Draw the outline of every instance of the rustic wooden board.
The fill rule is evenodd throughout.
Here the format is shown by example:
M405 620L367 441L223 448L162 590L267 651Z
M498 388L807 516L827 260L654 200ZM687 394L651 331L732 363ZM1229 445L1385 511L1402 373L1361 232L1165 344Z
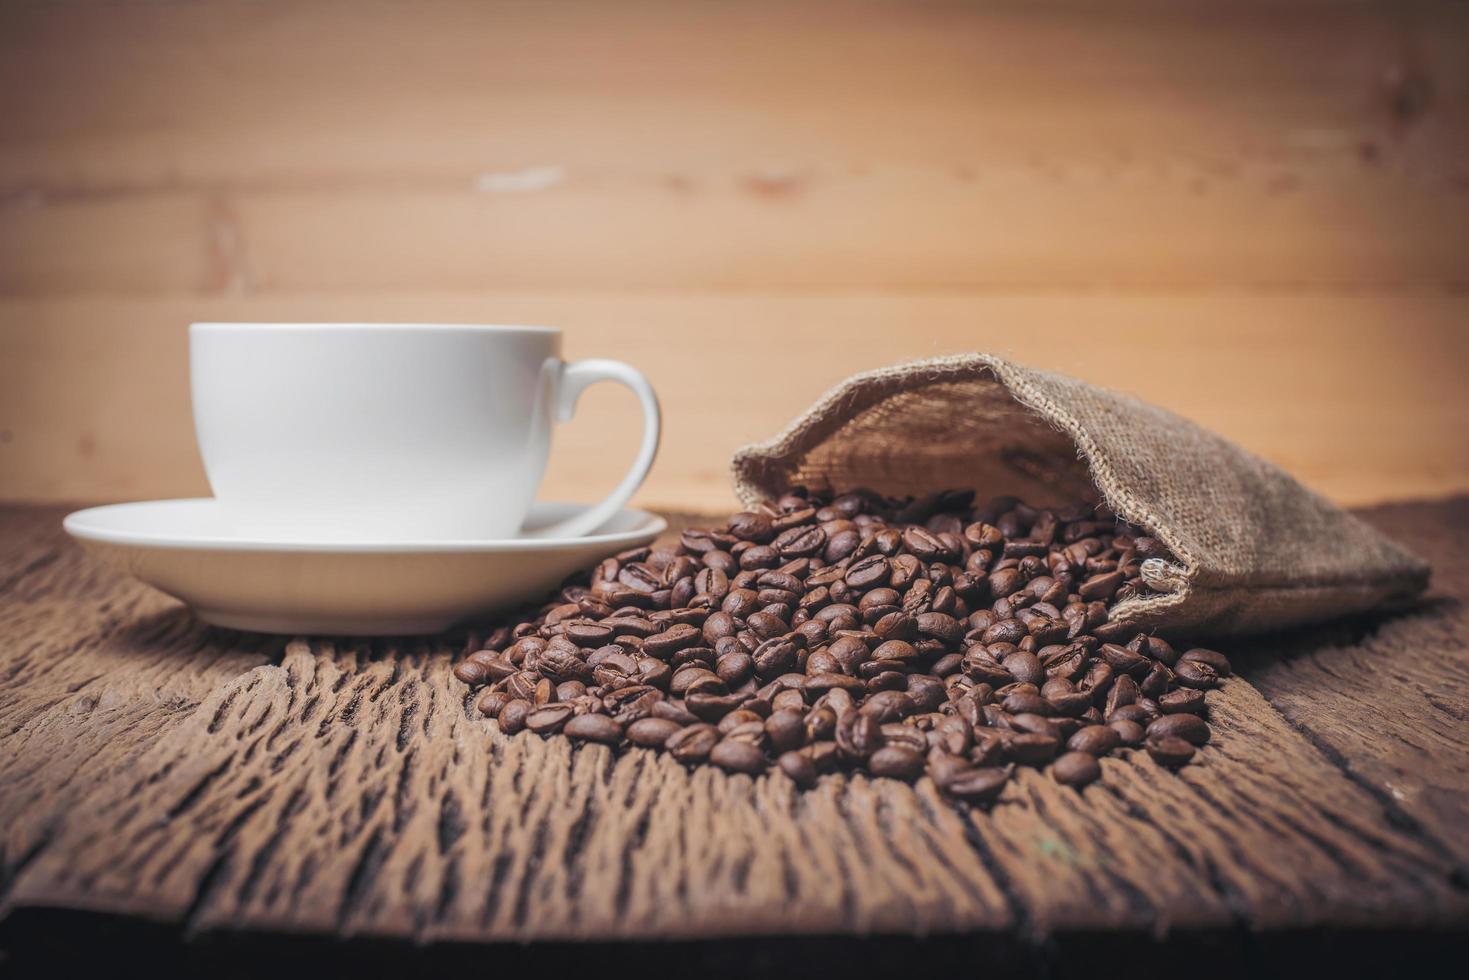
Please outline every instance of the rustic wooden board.
M1459 882L1469 882L1469 771L1465 756L1466 724L1469 712L1469 619L1463 607L1469 575L1469 499L1460 498L1438 505L1439 533L1423 534L1423 508L1411 505L1386 506L1371 511L1371 520L1388 533L1412 542L1417 551L1432 563L1438 599L1421 612L1378 622L1358 621L1296 634L1259 645L1249 671L1250 680L1274 706L1356 781L1368 789L1401 825L1420 828L1442 843L1454 861Z
M1214 699L1215 741L1178 777L1134 757L1105 760L1105 780L1079 794L1028 772L990 813L951 808L928 786L838 776L801 795L786 780L687 771L661 757L522 735L507 739L471 712L448 667L463 638L399 641L268 640L200 627L178 606L92 564L59 536L56 510L0 510L0 874L5 912L85 908L211 935L246 930L471 942L549 938L709 937L753 934L973 932L1034 937L1085 930L1463 926L1469 919L1465 872L1466 748L1448 726L1466 697L1462 560L1440 566L1437 605L1378 625L1367 641L1420 651L1392 661L1340 642L1230 681ZM1462 544L1466 500L1369 513L1414 546L1447 550ZM1426 698L1415 665L1435 667L1444 687ZM1383 685L1374 692L1346 671L1377 668ZM1431 764L1415 771L1409 753L1428 738ZM1427 790L1398 794L1413 772Z
M1466 16L1457 3L1389 5L1122 0L1109 4L924 3L538 4L201 0L181 8L147 3L7 5L0 28L0 236L0 291L17 294L513 288L1143 288L1428 286L1465 282Z
M984 350L1116 388L1185 415L1285 468L1336 501L1364 505L1399 495L1434 496L1469 490L1469 389L1459 366L1469 361L1469 293L1272 294L1247 292L995 295L979 292L829 294L613 291L457 294L321 294L269 297L0 299L0 500L144 499L209 494L195 444L188 388L187 325L191 320L370 320L550 323L564 328L567 357L621 357L645 371L667 408L659 462L637 498L639 506L726 513L733 505L727 463L738 446L776 434L826 389L856 372L943 353ZM549 499L585 499L610 486L634 454L640 416L635 399L618 386L600 385L585 393L575 420L560 428L543 491Z
M1469 490L1469 398L1454 369L1466 356L1469 260L1469 7L1451 0L1346 4L1326 0L1035 0L639 3L344 0L118 0L106 3L0 3L0 501L151 498L205 492L189 420L184 327L198 319L366 319L546 322L566 327L574 356L623 355L649 372L669 407L664 455L640 499L651 506L720 510L729 504L726 462L736 445L774 433L823 389L854 371L946 351L986 349L1123 388L1188 415L1286 467L1332 498L1356 504ZM547 494L581 496L633 453L633 399L594 389L552 464ZM736 376L761 371L760 398L732 396ZM689 356L716 357L723 370L691 370Z

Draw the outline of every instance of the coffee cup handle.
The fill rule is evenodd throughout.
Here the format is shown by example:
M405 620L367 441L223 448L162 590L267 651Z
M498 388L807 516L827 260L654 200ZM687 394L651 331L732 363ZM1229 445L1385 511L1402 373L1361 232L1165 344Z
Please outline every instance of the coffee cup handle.
M531 537L579 537L594 532L623 508L644 480L654 461L660 441L661 413L656 394L642 373L625 363L606 359L589 359L561 364L559 383L554 396L557 422L571 421L581 392L592 384L603 381L612 381L624 385L636 395L642 408L644 425L641 444L633 464L621 482L598 504L566 520L526 533Z

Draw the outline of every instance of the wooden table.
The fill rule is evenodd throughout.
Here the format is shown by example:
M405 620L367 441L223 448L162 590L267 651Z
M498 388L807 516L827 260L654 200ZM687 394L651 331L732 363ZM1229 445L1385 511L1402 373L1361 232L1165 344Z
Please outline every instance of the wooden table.
M456 959L499 967L662 957L705 973L779 965L899 967L913 958L993 973L1046 961L1084 973L1096 954L1181 963L1196 971L1335 959L1338 967L1386 962L1398 967L1461 945L1469 918L1469 625L1469 499L1378 507L1363 515L1434 562L1434 596L1414 613L1360 620L1229 647L1241 674L1211 698L1216 737L1197 763L1175 776L1136 756L1104 760L1104 781L1078 793L1026 770L990 812L952 808L928 785L832 776L804 795L785 780L687 770L663 757L531 736L504 737L474 712L449 667L471 636L381 641L278 639L205 628L177 604L86 558L60 534L58 509L0 508L0 947L21 967L146 948L155 962L229 973L266 948L370 966ZM569 938L581 945L480 945Z

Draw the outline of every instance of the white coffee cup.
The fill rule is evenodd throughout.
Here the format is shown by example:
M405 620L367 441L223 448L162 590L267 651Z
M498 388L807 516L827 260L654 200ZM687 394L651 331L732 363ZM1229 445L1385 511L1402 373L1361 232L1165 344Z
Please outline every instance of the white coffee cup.
M573 537L591 533L624 506L652 467L661 431L656 394L642 374L624 363L608 360L561 361L561 331L544 327L428 324L195 323L190 328L191 381L195 426L207 476L222 509L242 531L335 541L488 540L518 537L542 480L551 444L552 420L570 420L579 394L595 381L617 381L636 393L645 415L642 442L631 469L606 499L554 527L536 530L539 536Z

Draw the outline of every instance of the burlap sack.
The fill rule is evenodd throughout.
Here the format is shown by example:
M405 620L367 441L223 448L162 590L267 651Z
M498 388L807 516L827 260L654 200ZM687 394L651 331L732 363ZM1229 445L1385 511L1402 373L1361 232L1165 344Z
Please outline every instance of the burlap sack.
M1428 566L1377 532L1309 490L1276 466L1168 411L1090 384L981 353L904 364L855 376L830 391L774 439L739 449L733 460L736 492L748 507L793 485L840 490L863 486L888 494L917 494L950 487L977 488L982 496L1011 492L1037 505L1099 496L1120 517L1147 529L1168 546L1178 563L1155 558L1143 562L1142 575L1161 594L1125 600L1113 609L1113 619L1142 628L1221 634L1245 633L1319 620L1411 597L1427 586Z

